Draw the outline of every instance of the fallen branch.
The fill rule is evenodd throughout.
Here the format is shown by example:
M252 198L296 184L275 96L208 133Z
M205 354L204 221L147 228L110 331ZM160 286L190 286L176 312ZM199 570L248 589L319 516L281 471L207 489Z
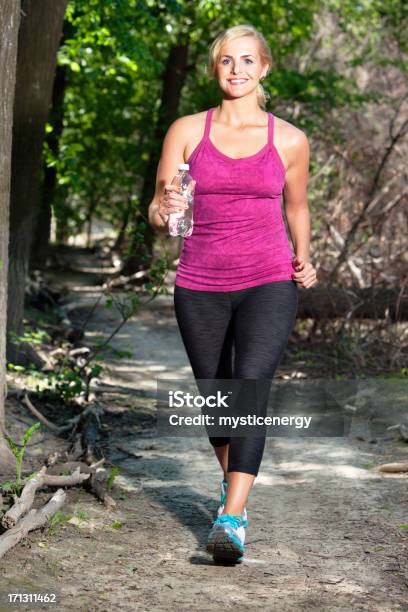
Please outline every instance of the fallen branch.
M27 483L20 498L16 499L14 505L2 519L4 527L9 528L13 526L22 515L28 511L33 502L36 489L46 484L78 484L88 478L87 488L108 507L116 507L116 501L106 493L106 482L109 476L106 469L102 467L105 458L95 461L94 450L100 455L97 443L101 428L100 418L104 412L104 408L95 401L90 404L78 415L68 420L65 425L58 427L52 423L34 407L24 389L24 397L22 401L39 420L56 433L67 435L72 442L69 451L64 453L54 453L47 458L46 464L34 478ZM57 476L61 471L67 469L76 469L71 476ZM59 458L64 458L64 464L58 464ZM59 479L51 482L50 478Z
M46 418L32 403L28 397L27 393L24 389L24 397L20 400L30 411L33 415L55 433L58 435L64 435L73 440L76 433L80 431L80 438L79 443L81 448L79 455L85 458L90 464L94 459L94 453L101 428L100 416L104 414L104 408L95 402L90 404L78 415L68 420L65 425L57 426ZM71 446L71 450L75 447L75 441Z
M116 506L116 502L107 494L106 485L109 475L107 470L102 467L105 461L105 457L90 465L82 461L68 461L64 463L54 463L48 467L47 474L60 474L61 471L72 470L80 470L80 474L85 474L91 477L84 483L84 487L91 492L108 507L112 508Z
M399 463L392 463L384 464L378 467L378 471L386 473L403 473L408 472L408 462L401 462Z
M40 509L33 509L24 517L19 522L19 523L3 534L0 538L0 559L10 549L27 536L30 531L37 529L46 524L63 505L66 500L66 492L62 489L58 489L51 499Z
M53 431L60 434L63 428L59 427L50 421L41 413L37 410L28 397L27 393L25 392L23 397L20 401L26 406L35 417Z
M299 293L298 318L329 319L340 319L352 315L354 319L388 319L393 322L408 320L408 296L405 292L402 296L399 289L368 287L364 288L354 287L337 288L332 286L318 286L305 290L301 289Z
M52 474L57 475L64 471L70 471L79 468L81 473L86 474L90 474L95 472L97 468L102 466L105 460L105 457L99 461L91 465L86 464L85 462L79 461L69 461L64 463L54 464L48 467L47 474Z
M108 471L104 468L97 468L95 472L91 474L89 481L87 481L85 487L93 491L98 498L110 509L116 507L116 503L114 499L107 493L106 488L106 482L108 478Z
M15 503L4 515L1 522L2 526L8 529L12 528L22 516L28 512L33 504L36 490L44 486L72 486L81 483L91 476L88 474L81 474L78 467L72 474L63 476L51 475L46 472L47 468L45 465L36 475L27 482L22 491L20 497L15 497Z
M104 407L94 402L86 407L80 414L68 420L66 424L60 428L60 433L66 434L71 441L69 449L70 454L75 456L75 459L84 459L88 465L95 461L94 450L96 450L100 458L101 453L97 447L97 443L101 429L101 422L100 418L104 413Z
M55 464L60 460L64 462L69 462L76 461L77 457L69 454L67 451L54 451L56 452L49 453L46 458L44 463L48 466L51 466Z
M394 431L394 430L398 432L402 440L407 441L408 441L408 427L406 424L400 423L395 425L387 427L387 431Z

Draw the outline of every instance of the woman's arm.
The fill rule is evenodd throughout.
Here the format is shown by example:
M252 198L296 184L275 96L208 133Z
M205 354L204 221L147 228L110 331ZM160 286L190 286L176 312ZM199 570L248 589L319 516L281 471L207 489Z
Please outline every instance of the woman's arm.
M156 230L163 233L168 232L168 220L170 212L176 212L188 207L185 200L177 191L178 188L170 185L171 181L177 172L179 163L184 163L184 155L186 132L186 118L182 117L173 122L168 129L163 142L161 154L156 175L156 186L154 196L148 208L148 220L150 225Z
M317 282L315 269L310 261L310 248L311 226L310 214L307 195L307 187L309 175L309 165L310 149L307 137L302 131L296 128L292 128L290 136L287 142L286 157L288 163L284 193L284 200L285 212L295 253L294 267L296 271L293 275L293 279L305 288L309 288Z

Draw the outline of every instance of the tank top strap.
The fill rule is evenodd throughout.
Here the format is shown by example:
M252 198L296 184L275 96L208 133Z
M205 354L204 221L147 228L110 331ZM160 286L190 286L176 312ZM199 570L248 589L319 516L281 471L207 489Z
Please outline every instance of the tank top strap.
M203 138L204 141L208 140L210 131L212 114L214 110L214 106L207 110L206 117L205 128Z
M274 136L274 115L270 112L268 112L268 143L270 148L273 148L274 144L273 140Z

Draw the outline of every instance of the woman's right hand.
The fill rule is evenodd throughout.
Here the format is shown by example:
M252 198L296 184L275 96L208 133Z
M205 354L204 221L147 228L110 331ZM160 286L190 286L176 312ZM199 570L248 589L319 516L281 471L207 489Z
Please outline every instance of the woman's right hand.
M167 223L170 214L183 211L189 207L186 197L179 193L180 187L175 185L169 184L164 186L164 193L160 199L157 211L160 216L165 223Z

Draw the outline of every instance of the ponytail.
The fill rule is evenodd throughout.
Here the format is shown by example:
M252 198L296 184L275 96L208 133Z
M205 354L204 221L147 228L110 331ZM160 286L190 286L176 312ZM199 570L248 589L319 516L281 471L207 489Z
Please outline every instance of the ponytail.
M270 98L270 95L264 89L263 85L260 82L257 87L257 98L259 106L264 110L266 110L266 106L267 102Z

